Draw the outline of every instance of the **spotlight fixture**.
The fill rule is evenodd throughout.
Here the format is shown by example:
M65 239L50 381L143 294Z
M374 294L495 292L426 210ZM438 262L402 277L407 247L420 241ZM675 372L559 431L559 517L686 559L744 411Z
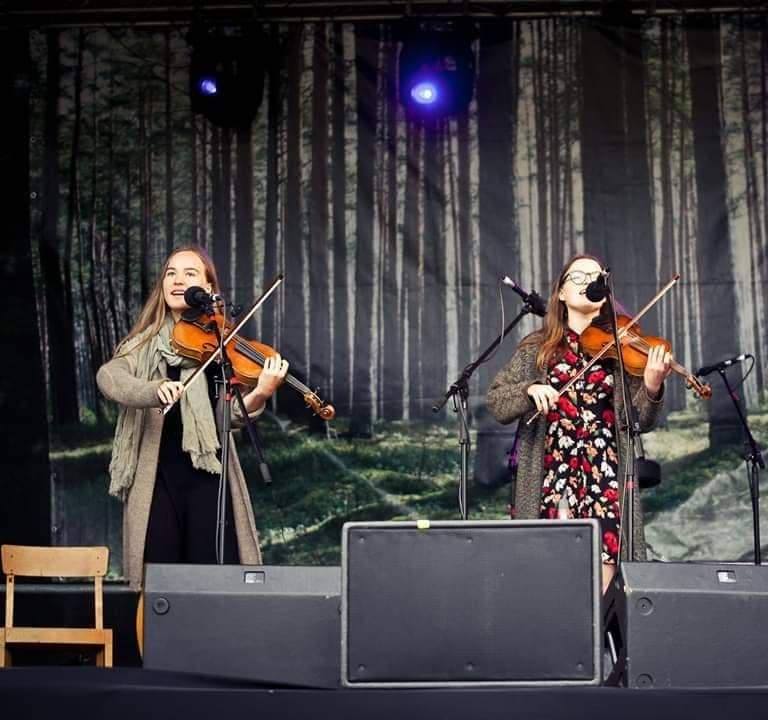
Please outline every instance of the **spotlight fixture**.
M188 39L191 46L191 58L189 84L192 110L204 116L214 125L236 129L250 127L262 100L264 85L264 62L263 58L264 36L259 28L251 27L226 31L220 28L198 26L191 29Z
M455 21L419 20L409 19L401 22L398 35L402 43L399 56L399 98L408 115L417 119L435 118L458 114L466 110L473 96L475 72L475 56L472 44L475 34L473 25L464 19Z

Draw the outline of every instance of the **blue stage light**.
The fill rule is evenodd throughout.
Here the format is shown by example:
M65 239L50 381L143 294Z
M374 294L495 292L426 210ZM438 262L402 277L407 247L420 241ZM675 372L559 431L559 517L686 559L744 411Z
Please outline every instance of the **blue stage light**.
M475 53L473 44L477 29L470 20L451 20L406 19L399 25L396 35L401 44L398 60L398 80L400 101L410 119L433 120L466 112L474 93L475 65Z
M418 83L411 88L410 94L414 101L422 105L431 105L437 102L439 98L439 94L437 86L433 83L428 81L423 81Z
M260 25L250 25L232 28L223 28L206 25L201 22L189 30L188 39L191 49L189 75L190 100L193 112L201 114L216 126L243 129L250 128L262 99L264 82L264 50L266 43Z
M208 96L216 95L218 90L216 78L205 77L200 79L198 84L201 94Z

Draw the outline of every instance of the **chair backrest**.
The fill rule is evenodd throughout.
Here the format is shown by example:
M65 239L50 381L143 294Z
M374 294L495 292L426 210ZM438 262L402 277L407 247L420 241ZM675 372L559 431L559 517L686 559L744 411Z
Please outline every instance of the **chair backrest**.
M6 575L49 577L102 577L107 573L109 554L109 549L105 547L48 547L1 545L3 571Z
M13 615L15 576L26 577L39 577L94 578L95 613L95 628L103 629L103 578L108 570L109 549L103 546L89 547L49 547L2 545L0 549L2 557L2 568L6 576L6 627L13 627Z

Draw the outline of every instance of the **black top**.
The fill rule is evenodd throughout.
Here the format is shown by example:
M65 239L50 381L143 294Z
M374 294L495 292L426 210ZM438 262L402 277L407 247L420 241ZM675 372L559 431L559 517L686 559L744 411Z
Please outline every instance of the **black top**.
M179 402L176 402L164 419L158 462L158 469L167 474L177 477L181 474L202 474L207 477L211 477L211 473L193 467L190 455L182 450L182 439L183 429ZM217 387L215 381L220 375L220 367L216 362L212 362L204 371L206 378L211 405L215 413ZM167 376L169 380L179 381L181 369L177 367L168 366ZM201 378L194 382L202 382Z

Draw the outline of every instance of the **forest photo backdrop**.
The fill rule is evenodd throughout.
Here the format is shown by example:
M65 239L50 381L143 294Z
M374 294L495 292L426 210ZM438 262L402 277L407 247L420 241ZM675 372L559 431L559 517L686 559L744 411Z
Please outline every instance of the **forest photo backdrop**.
M264 99L250 131L217 128L191 111L188 92L190 53L186 27L52 29L28 34L30 243L48 412L53 543L108 542L113 550L113 572L120 573L120 505L106 495L113 408L96 393L94 374L132 323L165 255L175 246L198 242L212 252L226 296L247 306L279 271L287 281L252 323L251 332L287 357L295 374L335 405L339 417L328 428L313 420L291 389L283 389L262 423L275 487L260 486L245 438L240 442L268 562L338 562L339 525L346 520L457 516L458 445L452 408L434 416L430 409L462 369L500 332L499 276L506 274L544 295L567 256L583 250L599 255L612 270L618 297L628 310L637 310L678 271L682 280L648 315L642 326L671 339L677 360L690 369L745 351L756 356L755 368L740 390L759 441L768 438L765 386L768 172L768 55L765 17L741 14L653 18L625 17L479 21L474 46L477 70L475 97L467 112L451 120L409 122L396 100L398 45L392 24L301 23L269 26ZM646 441L646 454L664 463L663 486L644 494L651 553L666 559L733 559L746 557L752 547L748 495L735 412L714 376L714 398L704 405L675 377L668 380L665 424ZM511 437L485 418L482 398L492 376L535 322L529 317L472 380L478 483L471 491L470 518L504 518L510 489L483 482L491 464L504 468ZM506 320L517 310L517 297L506 298Z

